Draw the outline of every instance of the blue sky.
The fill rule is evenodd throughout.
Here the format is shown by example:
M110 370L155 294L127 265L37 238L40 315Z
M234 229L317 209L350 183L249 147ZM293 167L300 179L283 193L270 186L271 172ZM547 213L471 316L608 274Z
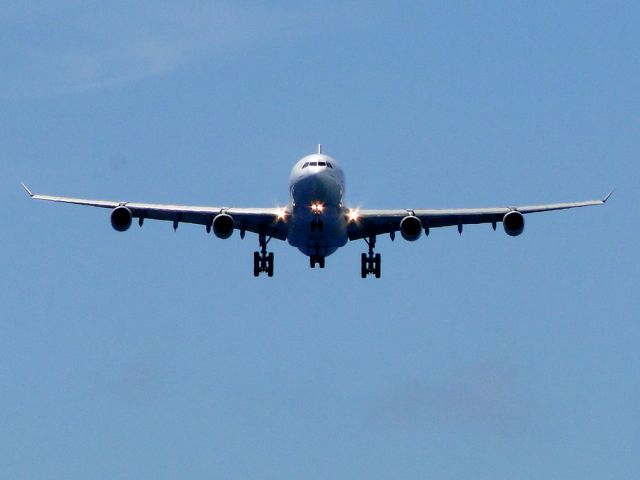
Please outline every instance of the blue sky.
M307 8L298 2L184 2L4 2L0 10L0 193L3 203L0 347L0 471L5 478L223 478L227 479L334 478L636 478L640 475L639 262L640 36L637 27L640 9L636 2L325 2ZM415 243L379 239L385 267L381 281L359 279L359 255L366 245L357 241L328 258L326 270L310 270L306 258L283 243L274 243L276 277L253 279L250 262L257 238L219 240L195 226L149 222L122 235L111 229L107 211L30 202L18 185L23 179L37 192L122 200L236 206L273 206L286 202L288 171L298 158L313 151L318 142L346 168L349 203L374 208L473 207L592 199L618 189L607 207L529 216L525 233L515 240L486 226L439 230Z

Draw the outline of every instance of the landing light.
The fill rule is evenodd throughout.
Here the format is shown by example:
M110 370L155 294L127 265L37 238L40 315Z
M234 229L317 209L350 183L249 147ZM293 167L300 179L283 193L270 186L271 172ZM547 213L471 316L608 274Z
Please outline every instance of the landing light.
M318 214L322 213L323 210L325 206L319 203L314 203L316 204L312 204L311 207L312 212Z
M357 222L359 218L359 210L357 209L350 209L348 213L347 212L347 217L349 222Z
M280 220L285 220L287 215L287 212L285 208L282 208L278 210L277 219Z

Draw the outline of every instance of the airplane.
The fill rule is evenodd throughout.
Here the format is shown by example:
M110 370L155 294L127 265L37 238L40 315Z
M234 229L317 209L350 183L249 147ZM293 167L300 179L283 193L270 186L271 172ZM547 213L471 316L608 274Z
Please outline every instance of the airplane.
M128 231L135 217L141 227L146 219L171 221L176 231L180 223L203 224L208 234L212 231L221 239L229 239L237 229L242 239L247 231L258 235L259 249L253 256L253 272L256 277L263 273L272 278L274 271L274 254L266 249L271 239L284 240L310 258L310 268L325 268L325 258L350 241L362 239L368 244L368 252L361 254L360 271L362 279L372 274L376 279L381 277L381 254L375 252L376 238L387 233L393 241L397 232L407 241L418 241L423 231L427 236L433 228L456 226L461 235L464 224L491 224L494 230L500 221L507 235L514 237L523 234L526 214L606 204L613 191L600 200L527 206L459 209L371 209L349 208L344 203L345 175L337 160L323 153L319 144L317 152L303 157L291 169L289 184L289 203L287 207L261 208L247 208L175 205L95 200L35 194L23 183L23 187L32 199L97 207L110 209L111 226L118 232Z

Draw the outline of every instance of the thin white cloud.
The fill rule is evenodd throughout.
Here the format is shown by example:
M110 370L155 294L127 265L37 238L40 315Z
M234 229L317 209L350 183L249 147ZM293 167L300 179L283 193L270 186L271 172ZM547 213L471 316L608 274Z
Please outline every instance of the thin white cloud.
M370 419L375 425L395 428L428 429L442 423L459 423L484 427L496 433L509 435L518 432L522 432L528 424L533 411L531 397L516 372L497 363L478 363L458 370L444 383L432 382L425 379L409 381L388 396L386 400L375 407Z
M202 58L224 48L259 44L267 39L292 33L300 23L292 14L254 6L186 0L179 2L151 2L145 6L131 2L59 2L54 6L46 2L13 5L2 8L0 15L3 31L0 37L0 96L4 98L43 96L72 93L114 87L156 75L168 73L189 62Z

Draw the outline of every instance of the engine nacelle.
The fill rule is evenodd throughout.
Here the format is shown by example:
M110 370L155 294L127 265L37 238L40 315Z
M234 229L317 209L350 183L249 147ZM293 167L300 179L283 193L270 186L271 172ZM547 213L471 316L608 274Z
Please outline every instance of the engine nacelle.
M415 241L420 238L422 232L423 226L421 222L418 217L412 216L407 216L402 219L400 226L400 231L403 238L408 241Z
M219 238L224 239L228 239L232 234L234 230L234 222L233 217L227 214L223 213L216 216L213 221L213 230L215 235Z
M119 232L123 232L129 229L132 223L132 213L127 207L119 206L112 210L111 217L111 224L114 229Z
M521 212L515 211L510 211L504 215L502 222L505 232L510 236L517 236L523 233L525 224L524 217Z

